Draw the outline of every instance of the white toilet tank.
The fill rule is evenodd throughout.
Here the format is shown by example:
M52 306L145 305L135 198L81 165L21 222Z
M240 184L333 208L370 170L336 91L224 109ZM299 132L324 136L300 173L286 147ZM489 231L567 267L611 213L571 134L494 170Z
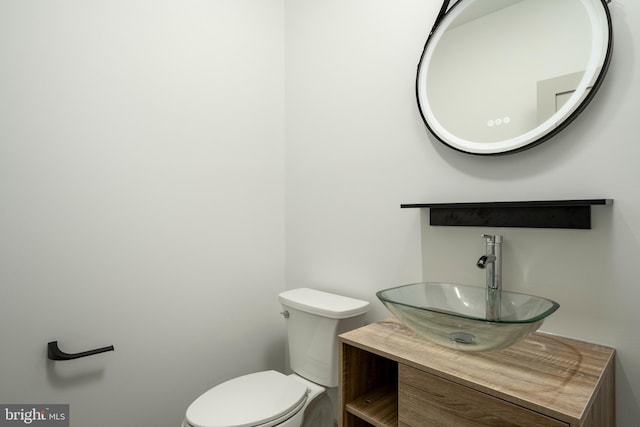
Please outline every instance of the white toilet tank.
M365 315L369 307L369 302L307 288L299 288L280 293L279 300L288 316L285 313L288 337L290 364L292 370L299 375L315 383L328 387L336 387L338 383L338 335L365 325Z

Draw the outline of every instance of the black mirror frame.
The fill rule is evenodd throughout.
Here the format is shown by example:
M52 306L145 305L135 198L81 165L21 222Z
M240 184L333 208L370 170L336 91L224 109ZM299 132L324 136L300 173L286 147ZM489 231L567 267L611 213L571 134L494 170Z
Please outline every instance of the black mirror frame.
M480 153L464 150L449 143L441 138L432 128L429 124L420 103L419 90L419 77L422 63L429 44L432 40L435 33L440 26L445 16L458 5L466 1L477 1L475 0L459 0L449 9L450 0L444 0L442 5L427 39L418 63L416 75L415 90L416 99L421 118L429 131L437 140L448 147L460 152L480 156L498 156L517 153L530 149L548 140L556 135L564 129L579 116L590 103L602 84L607 73L611 60L613 48L613 35L611 15L609 11L608 4L611 0L599 0L604 10L607 21L608 37L608 45L600 72L589 92L585 96L576 109L552 130L544 134L539 138L523 146L510 150L492 153Z

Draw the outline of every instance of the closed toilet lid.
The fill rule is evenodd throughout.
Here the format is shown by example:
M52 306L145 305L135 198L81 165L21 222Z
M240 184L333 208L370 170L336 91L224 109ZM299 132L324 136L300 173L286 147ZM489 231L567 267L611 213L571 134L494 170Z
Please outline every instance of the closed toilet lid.
M246 427L260 425L284 416L288 413L300 408L307 397L307 389L305 385L290 377L276 371L263 371L232 379L214 387L203 394L190 405L186 413L186 420L195 427Z

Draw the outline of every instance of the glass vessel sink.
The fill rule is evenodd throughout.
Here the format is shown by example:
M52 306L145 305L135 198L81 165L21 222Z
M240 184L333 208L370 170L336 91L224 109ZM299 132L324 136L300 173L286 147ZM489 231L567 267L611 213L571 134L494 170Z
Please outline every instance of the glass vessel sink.
M559 308L559 304L547 299L529 295L504 291L491 291L484 287L434 282L425 282L401 286L380 291L376 294L393 315L418 334L431 341L450 348L466 351L486 351L504 348L514 344L537 330L542 324L544 319ZM499 314L494 311L490 314L489 305L497 305Z

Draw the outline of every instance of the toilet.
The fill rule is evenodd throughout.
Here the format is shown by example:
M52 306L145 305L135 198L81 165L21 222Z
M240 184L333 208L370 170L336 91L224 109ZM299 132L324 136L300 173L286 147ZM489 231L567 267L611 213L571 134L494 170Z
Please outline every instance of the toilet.
M290 366L294 373L288 375L272 370L253 373L235 378L213 387L200 396L189 407L181 427L334 427L334 412L332 403L327 394L327 389L338 386L338 335L364 325L365 314L370 306L368 302L308 288L299 288L282 292L279 297L286 323L289 348Z

